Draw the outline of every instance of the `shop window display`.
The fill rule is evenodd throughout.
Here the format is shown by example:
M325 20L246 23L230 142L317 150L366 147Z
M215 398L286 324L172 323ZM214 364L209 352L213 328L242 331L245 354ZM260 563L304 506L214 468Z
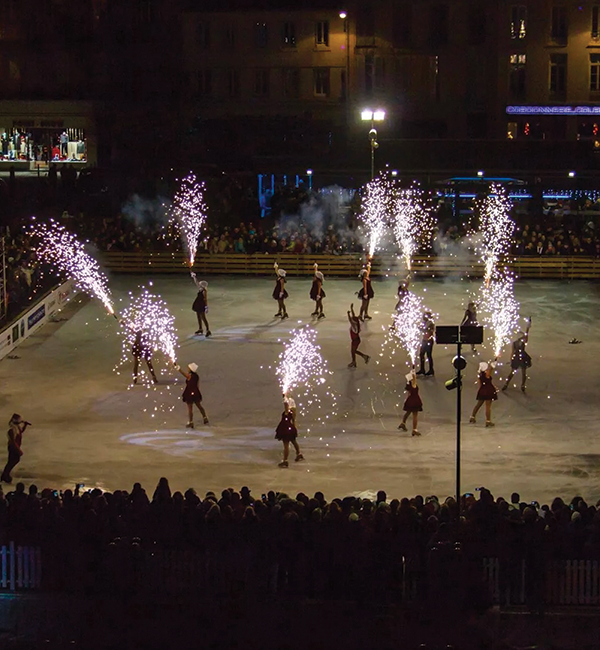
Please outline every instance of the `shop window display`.
M46 163L53 162L70 162L79 163L87 161L87 150L84 129L78 128L60 128L56 129L29 127L14 127L10 129L1 129L0 146L0 161L30 161Z

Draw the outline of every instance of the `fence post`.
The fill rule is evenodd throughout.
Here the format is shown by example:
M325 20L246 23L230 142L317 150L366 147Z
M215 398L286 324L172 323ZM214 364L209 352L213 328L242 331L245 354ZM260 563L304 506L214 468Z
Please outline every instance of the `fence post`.
M29 572L30 564L30 551L31 547L26 546L22 548L24 557L23 560L23 585L26 589L30 587L30 570Z
M23 585L23 547L18 545L17 550L17 587L22 589Z
M9 548L10 560L9 587L11 591L15 591L15 549L14 542L11 541L9 544Z
M0 585L1 583L2 588L7 588L7 548L4 544L1 548L1 580Z

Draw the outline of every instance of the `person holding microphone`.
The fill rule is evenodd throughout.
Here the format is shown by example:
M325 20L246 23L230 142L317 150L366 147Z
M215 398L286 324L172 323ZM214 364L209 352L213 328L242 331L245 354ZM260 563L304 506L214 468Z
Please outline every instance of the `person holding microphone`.
M24 421L20 415L15 413L11 418L9 422L9 429L7 434L8 438L8 460L0 478L1 481L8 483L12 482L11 472L20 461L23 454L22 447L22 440L23 434L27 426L31 426L31 423Z

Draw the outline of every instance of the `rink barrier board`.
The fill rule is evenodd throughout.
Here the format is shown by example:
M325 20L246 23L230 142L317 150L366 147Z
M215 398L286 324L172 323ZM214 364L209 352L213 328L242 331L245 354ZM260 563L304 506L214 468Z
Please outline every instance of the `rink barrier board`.
M0 332L0 360L8 355L26 339L40 328L77 293L74 283L70 279L41 297L36 303Z
M41 551L39 547L25 546L15 546L14 542L9 542L9 544L0 547L0 589L4 590L13 591L28 589L39 589L41 586L42 565L41 560Z
M327 276L355 277L364 265L364 256L360 254L334 255L300 255L281 253L276 255L256 254L252 255L238 254L199 255L192 270L201 275L274 275L273 265L275 261L291 276L311 276L314 272L314 262L318 263L318 269ZM513 258L507 264L517 277L532 279L538 278L557 279L600 279L600 260L592 257L551 257L530 256ZM104 252L101 259L108 270L121 273L187 273L189 269L183 254ZM439 257L415 257L412 264L413 269L418 275L436 277L457 276L479 278L483 276L483 265L475 258ZM372 266L372 277L396 276L400 272L404 273L404 263L397 256L375 256Z

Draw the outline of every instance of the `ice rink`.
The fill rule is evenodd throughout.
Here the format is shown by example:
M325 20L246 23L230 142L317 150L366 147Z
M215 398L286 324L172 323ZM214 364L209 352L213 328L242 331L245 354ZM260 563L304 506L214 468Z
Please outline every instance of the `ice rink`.
M314 423L310 413L299 413L300 442L306 461L280 470L281 444L273 437L281 412L281 398L272 366L292 328L312 321L313 302L309 300L310 278L288 280L290 320L273 319L272 278L209 278L211 340L192 336L197 326L191 307L196 291L188 276L153 278L154 289L166 300L175 316L180 338L179 362L197 362L210 425L186 430L186 408L180 399L184 380L161 359L154 360L162 381L155 391L139 385L128 391L130 363L119 376L113 369L122 357L116 323L95 300L77 299L62 312L63 321L49 324L15 350L17 358L0 360L0 415L6 423L15 410L35 425L24 434L24 459L14 472L14 479L63 489L79 482L108 489L128 488L138 480L151 492L160 476L168 477L173 489L197 488L197 492L249 485L255 495L273 489L290 493L324 491L327 497L372 493L383 488L392 496L438 494L441 498L454 492L455 460L455 393L444 390L444 381L454 375L450 364L456 350L436 345L434 352L436 376L419 382L424 409L419 422L420 439L397 430L404 396L404 358L396 369L379 353L395 302L396 279L374 281L373 320L362 327L363 350L374 358L367 367L359 358L358 368L350 369L347 309L361 283L356 279L326 279L325 320L316 323L318 339L333 375L332 384L339 395L337 416L325 427ZM463 396L463 492L473 491L482 484L507 498L516 489L527 500L548 500L557 494L569 499L578 492L594 502L600 497L599 382L600 345L598 326L600 311L599 286L584 282L521 281L515 287L522 315L534 317L528 350L533 359L526 395L513 386L493 404L494 429L485 429L483 410L476 425L467 424L475 399L478 358L469 353ZM458 324L467 301L467 281L416 280L413 288L439 316L437 324ZM115 275L110 281L117 303L147 278ZM499 388L507 371L507 351L495 383ZM582 345L568 345L573 336L583 341ZM490 358L489 347L480 356Z

